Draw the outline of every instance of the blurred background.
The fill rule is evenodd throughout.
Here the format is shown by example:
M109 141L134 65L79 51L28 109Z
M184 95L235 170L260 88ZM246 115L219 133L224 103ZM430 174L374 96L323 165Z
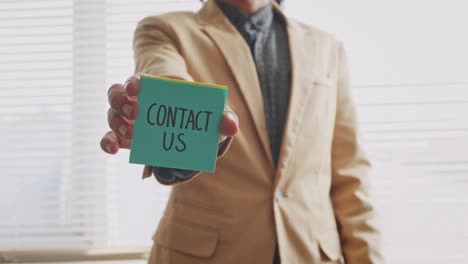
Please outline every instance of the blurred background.
M198 10L202 4L196 0L0 0L0 263L61 261L66 262L107 260L111 263L142 264L152 242L151 237L157 225L170 189L160 185L153 179L141 180L142 167L128 164L128 151L122 151L115 156L106 155L100 150L99 141L106 129L107 89L112 83L122 82L133 73L132 38L137 21L146 16L177 10ZM468 107L468 3L463 0L322 1L285 0L284 7L288 15L332 33L346 44L349 56L353 90L357 101L362 133L368 151L374 163L373 194L380 211L383 224L387 259L389 264L465 264L468 260Z

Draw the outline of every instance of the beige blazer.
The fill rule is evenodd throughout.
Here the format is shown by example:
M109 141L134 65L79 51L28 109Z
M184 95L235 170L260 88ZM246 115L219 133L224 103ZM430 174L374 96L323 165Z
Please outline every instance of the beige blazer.
M220 10L214 0L209 0L198 13L180 12L145 18L137 26L134 41L136 71L150 74L225 85L229 87L228 104L240 119L240 132L232 141L228 150L218 160L215 174L202 173L192 180L173 186L167 206L156 233L149 263L202 264L271 264L276 242L279 247L282 263L315 264L340 263L343 256L347 264L383 263L380 252L379 237L374 210L368 194L368 179L369 163L358 142L355 108L351 98L345 55L342 44L326 33L286 18L292 57L292 87L288 120L286 124L278 166L275 168L269 146L265 122L263 102L255 67L249 48L242 37Z

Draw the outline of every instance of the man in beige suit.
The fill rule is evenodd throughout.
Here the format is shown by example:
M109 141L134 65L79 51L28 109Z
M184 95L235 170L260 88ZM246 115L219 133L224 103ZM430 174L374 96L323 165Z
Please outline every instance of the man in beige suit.
M191 172L161 168L144 167L144 177L154 174L162 184L173 185L166 209L155 235L149 263L173 263L177 264L206 263L226 264L231 263L310 263L319 264L344 262L350 264L383 263L374 209L369 196L369 163L358 141L355 107L351 99L345 52L341 43L326 33L288 18L284 16L278 4L265 0L209 0L198 13L180 12L145 18L139 24L135 33L134 45L136 72L187 80L227 85L229 89L228 105L221 125L220 148L215 174ZM115 154L119 148L130 148L133 121L137 114L138 76L134 75L124 84L113 84L108 94L111 107L108 113L108 120L111 130L102 139L101 146L108 153Z

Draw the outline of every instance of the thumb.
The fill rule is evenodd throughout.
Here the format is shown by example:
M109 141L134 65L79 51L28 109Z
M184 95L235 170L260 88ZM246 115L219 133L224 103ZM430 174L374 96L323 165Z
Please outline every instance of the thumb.
M224 113L221 123L220 134L220 142L225 140L228 137L232 137L236 135L238 133L239 129L239 123L238 118L236 114L230 110L226 110Z

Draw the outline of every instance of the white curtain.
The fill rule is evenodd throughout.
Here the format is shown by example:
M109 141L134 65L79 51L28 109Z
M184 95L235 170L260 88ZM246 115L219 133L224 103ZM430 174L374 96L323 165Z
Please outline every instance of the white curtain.
M99 141L106 129L107 89L112 83L122 82L134 72L131 43L136 22L145 16L176 10L196 10L202 5L196 0L0 0L0 252L5 249L108 247L147 247L151 245L151 237L163 210L169 189L158 184L152 179L141 181L141 166L128 164L128 151L121 151L115 156L106 155L100 150ZM389 263L466 263L468 239L468 148L468 36L465 32L468 19L464 11L468 9L465 1L388 1L376 3L372 1L313 1L285 0L285 8L290 15L334 33L345 42L350 58L354 93L357 100L362 130L368 151L375 164L373 193L381 214Z

